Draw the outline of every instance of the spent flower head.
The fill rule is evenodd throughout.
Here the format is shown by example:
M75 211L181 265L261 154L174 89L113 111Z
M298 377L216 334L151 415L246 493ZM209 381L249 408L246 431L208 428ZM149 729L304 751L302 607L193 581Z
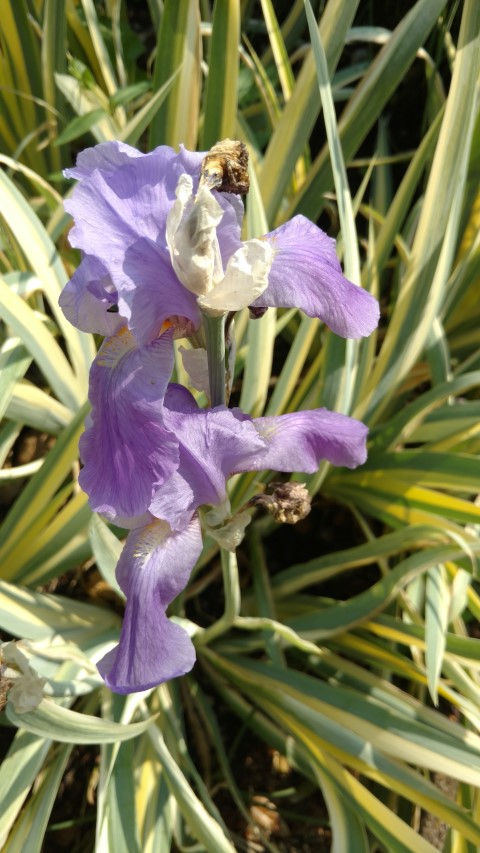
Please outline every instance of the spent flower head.
M30 666L29 660L19 647L18 643L14 641L0 643L0 679L1 685L0 694L4 694L3 702L7 699L11 702L16 713L20 714L35 710L43 698L46 679L38 675L35 669Z

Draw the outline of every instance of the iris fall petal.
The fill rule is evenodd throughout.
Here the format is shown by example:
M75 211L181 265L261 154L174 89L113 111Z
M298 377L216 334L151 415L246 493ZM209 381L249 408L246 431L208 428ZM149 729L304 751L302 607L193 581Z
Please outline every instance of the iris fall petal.
M195 651L190 638L183 628L169 620L166 614L167 606L184 588L202 548L202 538L198 519L194 517L187 528L180 533L172 532L165 522L155 521L145 527L130 532L117 567L117 579L127 599L126 608L119 644L98 662L98 668L107 685L115 692L123 694L145 690L190 671L195 661Z

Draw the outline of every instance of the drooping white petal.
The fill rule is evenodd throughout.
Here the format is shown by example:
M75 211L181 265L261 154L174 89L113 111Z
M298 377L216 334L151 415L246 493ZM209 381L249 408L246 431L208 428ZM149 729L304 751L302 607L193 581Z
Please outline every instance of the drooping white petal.
M237 311L248 306L262 294L268 285L268 277L273 258L273 253L270 245L267 241L254 239L246 242L229 260L224 278L208 293L198 299L198 303L203 310L213 316L218 316L230 311Z
M206 187L202 187L194 199L193 194L193 183L190 175L182 175L179 180L176 193L177 197L167 217L166 237L173 267L179 279L186 288L198 296L206 294L223 275L222 263L216 230L223 217L223 209Z

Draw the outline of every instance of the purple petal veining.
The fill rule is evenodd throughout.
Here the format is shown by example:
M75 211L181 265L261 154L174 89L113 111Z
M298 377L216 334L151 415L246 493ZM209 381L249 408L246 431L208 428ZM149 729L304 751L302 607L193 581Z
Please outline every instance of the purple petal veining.
M180 533L172 532L164 521L154 521L146 527L130 532L117 567L117 579L127 598L126 609L119 644L99 661L98 668L107 685L116 692L122 694L144 690L190 671L195 661L195 651L189 636L184 629L167 618L166 613L167 606L185 587L193 567L202 549L202 538L198 519L194 517L187 528Z
M152 343L140 348L135 346L131 334L126 330L121 334L105 340L92 365L90 376L91 424L80 439L80 453L84 466L80 474L80 485L88 493L91 508L112 520L142 515L147 509L155 486L169 478L178 465L179 455L178 442L174 434L164 427L162 418L164 394L173 365L172 333L168 332Z

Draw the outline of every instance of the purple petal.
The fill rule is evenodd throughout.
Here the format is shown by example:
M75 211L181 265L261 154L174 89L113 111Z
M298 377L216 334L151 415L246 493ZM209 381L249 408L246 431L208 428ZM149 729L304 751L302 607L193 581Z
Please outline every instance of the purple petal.
M268 446L267 452L262 455L255 467L248 463L239 470L243 471L265 469L289 472L315 473L321 460L326 460L334 465L354 468L364 463L367 457L366 444L368 429L363 423L350 417L323 409L316 410L297 412L280 416L254 419L254 424L259 433L265 440Z
M146 347L136 347L130 333L124 329L117 336L105 340L94 361L90 373L90 399L92 404L91 425L80 438L80 453L84 466L80 474L80 484L89 496L91 508L113 520L123 516L132 517L141 516L147 509L155 487L169 478L178 466L179 455L177 438L163 426L162 416L164 394L173 366L172 332L167 333Z
M103 264L96 258L86 255L76 271L61 293L59 300L59 304L68 320L76 327L83 331L108 336L114 335L125 323L125 319L117 312L112 313L111 309L118 305L118 296L116 290Z
M342 337L353 338L369 335L378 325L379 307L376 299L366 291L344 278L335 250L335 242L305 217L299 215L266 236L274 252L274 259L269 276L269 286L259 298L253 303L254 307L298 307L308 316L320 318L334 332Z
M137 205L146 203L146 207L137 209L143 221L148 212L149 195L156 211L162 215L158 227L164 226L168 208L175 198L176 185L181 174L186 173L199 176L203 154L199 152L189 152L182 145L178 153L168 146L161 146L146 155L123 143L115 141L100 144L84 151L78 155L76 167L66 170L65 175L87 183L96 181L99 176L112 187L113 191L119 198L136 200Z
M266 444L256 430L251 420L238 410L219 407L212 409L199 409L190 393L179 386L171 385L165 398L164 423L179 439L180 459L177 470L169 480L157 490L150 505L150 511L156 517L165 519L175 529L182 529L196 508L201 505L221 503L226 497L226 480L237 470L251 470L240 467L249 462L255 468L254 460L266 450Z
M185 318L196 328L200 325L201 317L195 296L180 283L172 267L169 254L166 249L157 246L145 238L141 238L127 248L124 252L121 271L112 271L119 290L119 309L128 319L128 325L140 344L146 343L156 337L164 322L173 316Z
M220 407L208 410L200 409L188 391L180 386L170 385L165 397L164 424L178 437L180 456L179 465L171 477L155 491L149 510L155 517L165 519L173 529L182 529L198 506L219 504L226 499L226 481L233 473L269 469L280 471L314 473L321 460L327 460L333 464L353 468L366 461L367 427L355 419L323 409L294 413L282 416L252 419L239 410Z
M117 579L127 598L126 608L119 645L100 660L98 668L107 685L115 692L123 694L149 689L167 680L184 674L191 669L195 661L194 647L186 631L168 619L166 613L167 606L184 588L202 548L200 525L196 516L182 533L173 533L163 521L157 521L129 534L117 567Z
M69 238L72 245L101 259L116 287L120 313L128 318L128 324L141 344L156 337L165 319L173 313L185 317L197 325L199 321L199 313L194 296L181 285L172 268L168 251L164 245L156 244L151 234L158 236L158 225L147 211L142 222L140 217L141 211L134 212L130 199L120 199L97 171L93 179L78 186L74 192L72 200L66 203L66 208L75 218L75 226L71 229ZM138 226L148 235L139 236ZM144 202L147 206L154 202L152 197Z
M98 169L108 176L120 166L128 163L131 158L141 157L143 155L138 150L120 141L109 141L87 149L79 153L77 159L76 166L65 170L64 173L67 178L73 178L77 180L88 178L94 170Z

